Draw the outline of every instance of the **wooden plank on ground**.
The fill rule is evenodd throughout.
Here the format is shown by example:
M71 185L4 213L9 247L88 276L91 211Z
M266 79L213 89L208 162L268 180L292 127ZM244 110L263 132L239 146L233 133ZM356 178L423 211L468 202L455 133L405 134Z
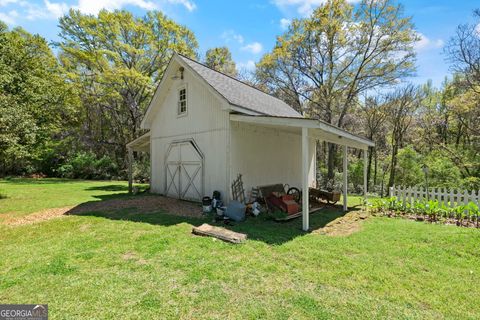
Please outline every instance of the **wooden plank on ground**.
M213 226L205 223L200 226L192 228L192 233L197 235L204 236L208 236L217 238L221 240L233 243L241 243L247 239L247 235L245 234L239 233L220 227Z
M278 222L287 221L297 218L301 216L302 216L302 211L299 212L294 214L288 215L286 217L280 218L275 218L274 220ZM310 214L317 212L324 208L324 206L320 207L318 207L310 208L309 213Z

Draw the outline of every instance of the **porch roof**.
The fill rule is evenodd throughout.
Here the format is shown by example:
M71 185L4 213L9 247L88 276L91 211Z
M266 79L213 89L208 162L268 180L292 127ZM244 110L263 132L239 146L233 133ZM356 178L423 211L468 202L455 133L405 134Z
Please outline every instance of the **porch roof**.
M126 145L127 149L134 151L146 152L150 152L150 131L130 142Z
M230 121L249 123L258 125L282 128L286 130L298 133L300 136L302 133L302 128L308 128L308 136L317 138L321 140L336 144L364 150L371 146L375 146L374 142L368 139L339 128L326 122L320 120L308 118L281 117L273 116L255 116L235 114L230 114Z

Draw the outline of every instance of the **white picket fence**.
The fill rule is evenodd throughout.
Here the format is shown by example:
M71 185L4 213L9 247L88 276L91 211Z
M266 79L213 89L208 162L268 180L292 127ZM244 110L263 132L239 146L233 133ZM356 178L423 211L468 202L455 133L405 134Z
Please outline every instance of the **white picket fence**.
M428 198L426 188L416 187L403 187L395 186L390 188L390 192L389 193L391 197L397 197L398 200L403 202L404 205L408 203L411 204L418 201L428 200L436 200L440 203L446 204L445 206L453 207L461 205L465 205L473 201L478 207L480 204L480 191L452 190L448 190L444 188L428 188Z

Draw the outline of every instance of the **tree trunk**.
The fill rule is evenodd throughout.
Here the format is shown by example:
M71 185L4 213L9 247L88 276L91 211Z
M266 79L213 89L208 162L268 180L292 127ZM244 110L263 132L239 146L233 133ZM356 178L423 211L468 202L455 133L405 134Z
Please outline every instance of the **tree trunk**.
M327 165L328 169L327 178L328 181L332 181L334 179L335 175L334 169L335 167L335 163L336 149L334 144L332 143L328 143L328 156Z
M370 190L370 186L371 172L371 167L372 163L373 153L374 148L373 147L369 147L368 150L368 156L367 173L367 189Z
M398 146L397 143L394 143L392 147L391 164L390 171L390 175L388 185L389 188L393 186L395 182L396 165L397 163Z
M377 186L376 185L377 179L378 165L378 161L377 150L374 146L373 150L374 154L374 172L373 183L373 187Z

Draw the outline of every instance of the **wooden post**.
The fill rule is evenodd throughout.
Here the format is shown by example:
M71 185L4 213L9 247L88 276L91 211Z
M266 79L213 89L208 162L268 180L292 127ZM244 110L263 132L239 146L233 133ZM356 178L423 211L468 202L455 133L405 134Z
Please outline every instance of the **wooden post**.
M348 185L347 187L348 181L348 161L347 156L348 148L345 144L344 146L343 159L343 210L345 213L348 209L347 204L347 199Z
M368 149L366 149L363 151L364 159L364 173L363 171L364 179L364 196L365 200L367 200L368 184L367 177L368 167L367 169L368 163Z
M127 149L128 151L128 192L131 194L133 191L133 151L132 149L128 147Z
M309 149L308 128L302 126L302 228L305 232L309 230L309 188L308 179L310 168Z

